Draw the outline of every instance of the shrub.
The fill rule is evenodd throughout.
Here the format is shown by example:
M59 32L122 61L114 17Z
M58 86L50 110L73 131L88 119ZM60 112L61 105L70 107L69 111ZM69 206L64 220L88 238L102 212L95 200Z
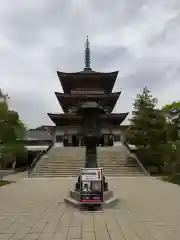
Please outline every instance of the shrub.
M172 152L172 144L160 144L156 146L141 146L139 147L135 150L134 151L140 161L144 167L148 170L149 167L156 167L158 170L158 172L162 172L163 170L164 165L169 163L171 158Z
M175 174L177 175L169 176L167 180L172 183L174 183L180 185L180 174Z
M16 167L20 167L23 166L28 165L28 154L26 149L23 145L19 144L8 144L3 147L1 151L1 167L3 168L7 168L8 165L12 166L12 163L15 159L16 163Z

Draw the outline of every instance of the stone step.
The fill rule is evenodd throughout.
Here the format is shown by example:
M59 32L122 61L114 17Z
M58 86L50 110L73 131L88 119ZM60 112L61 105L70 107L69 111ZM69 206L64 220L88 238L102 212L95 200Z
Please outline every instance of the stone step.
M32 177L73 177L77 177L80 173L80 169L84 167L85 161L85 147L79 148L68 147L66 148L62 148L52 148L48 154L48 160L41 161L39 165L35 168L33 174L32 172ZM109 147L101 148L101 147L97 149L97 160L99 167L102 167L105 175L110 177L112 176L116 177L117 176L143 176L144 174L142 170L136 162L128 163L127 158L129 154L123 147Z
M75 169L73 168L79 169L84 168L84 164L82 165L73 166L71 165L61 165L61 167L52 165L40 165L36 167L43 169L41 168L46 169L52 169L56 170L56 168L59 169ZM117 169L115 168L122 169L120 168L125 169L130 169L132 168L133 169L138 167L135 165L113 165L105 166L99 165L100 169L102 166L103 171L105 169Z
M53 166L51 167L56 166L54 167L59 166L57 167L62 166L60 167L65 166L63 167L67 166L69 167L70 166L74 167L77 166L84 166L85 162L79 163L75 164L77 163L67 163L69 162L63 163L47 162L44 164L43 162L38 165L39 166L46 166L44 165ZM110 163L99 163L98 161L98 166L108 167L115 166L122 166L120 167L127 166L137 166L137 164L135 163L117 163L119 162L114 163L108 162Z
M50 159L60 160L62 159L69 160L67 159L72 160L79 160L79 159L81 160L85 160L85 155L81 156L74 155L70 156L49 156L48 154L48 157L52 158ZM108 158L113 159L126 159L126 157L124 156L116 156L118 155L114 156L109 155L111 156L104 155L106 156L97 156L97 160L102 159L102 160L105 159L110 159Z
M85 149L84 151L79 149L70 149L67 151L68 150L64 151L51 151L47 154L57 154L55 155L62 154L67 154L72 155L73 153L80 154L84 154L86 153ZM118 150L116 149L104 151L97 149L97 152L95 153L100 154L116 154L114 153L119 154L126 154L126 151L122 150L123 149Z
M47 154L53 154L51 155L55 154L53 155L57 154L55 155L62 154L62 155L65 154L72 155L73 153L80 154L84 154L86 153L85 149L84 151L79 149L68 149L70 150L62 151L64 150L58 151L51 151ZM123 154L127 154L127 152L121 149L119 150L116 149L104 151L97 149L97 153L98 155L100 154L104 155L102 154L116 154L114 153L122 155Z
M122 174L120 173L130 174L128 173L133 174L134 173L135 174L141 172L140 170L136 171L116 171L118 172L110 171L104 171L105 176L107 172L108 175L109 173L112 174ZM73 172L69 171L67 172L61 171L63 172L56 171L58 172L50 171L45 172L43 171L41 172L41 171L37 173L46 173L59 174L59 173L62 174L67 174L80 173L80 171L78 170L76 171L71 171Z
M61 171L63 172L57 171L58 172L50 171L38 171L39 174L46 174L59 175L63 175L61 174L66 175L80 174L80 171L73 171L65 172ZM104 171L104 174L107 175L109 174L110 175L126 174L132 174L141 173L141 171L121 171L117 172L111 171Z
M53 163L57 164L55 163L60 164L81 164L85 163L85 159L81 160L77 159L79 160L61 160L57 161L57 160L55 161L51 159L50 161L50 159L47 161L46 162L54 164ZM106 159L104 160L98 160L97 163L103 164L107 164L109 163L114 164L119 163L123 164L124 163L126 164L128 162L127 159L121 160L117 159L117 160ZM42 163L45 163L45 161L42 161Z
M60 164L56 163L58 164L52 163L49 163L45 164L40 164L36 166L45 166L56 167L60 168L61 167L84 167L85 163L79 164L81 163L77 164L63 163ZM107 167L107 168L111 167L115 166L113 167L120 166L118 167L122 167L126 166L129 167L133 166L131 167L137 166L137 165L133 163L133 164L118 163L110 164L111 163L105 164L99 164L98 162L98 166L101 167Z
M57 168L49 166L40 166L37 168L46 170L48 169L57 170L55 169L64 170L68 169L66 170L75 169L80 169L84 167L85 166L80 167L76 166L75 167L69 166L64 167L66 166L64 166L60 168ZM120 166L111 166L109 167L103 167L103 170L108 170L112 169L114 170L118 169L117 170L121 169L125 169L129 170L133 169L137 169L137 166L122 166L124 167Z
M55 167L45 166L37 166L37 168L47 170L47 169L58 170L56 169L63 170L68 170L66 171L73 169L81 169L85 167L83 166L74 166L76 167L68 166L64 167L66 166L64 166L60 168L56 167L55 169ZM136 166L122 166L124 167L120 166L112 166L110 167L102 167L103 170L112 170L110 169L114 170L119 169L117 170L124 169L130 170L133 169L138 169L138 167Z
M80 170L84 167L83 166L81 167L70 167L72 166L68 167L55 168L47 167L36 167L40 170L44 170L44 171L48 170L55 171L59 170L62 171L67 171L76 170ZM118 167L119 166L115 167L111 167L109 168L103 167L103 171L110 171L110 170L114 171L118 171L123 170L128 171L136 169L140 169L139 168L134 166L135 167L126 167L128 166L122 167Z
M46 174L48 173L44 174L43 173L41 174L33 174L30 176L35 177L58 177L56 178L61 177L71 177L69 178L73 177L77 178L79 175L79 173L73 174ZM125 176L127 177L144 176L144 174L139 172L140 173L123 174L125 173L115 174L106 174L106 177L118 177Z
M62 174L55 175L53 174L39 174L35 175L33 174L29 177L37 177L44 178L44 177L48 178L52 178L55 177L53 178L57 177L55 178L62 177L77 177L80 175L78 174L72 174L74 175L68 174L70 175ZM134 174L112 174L114 175L110 174L106 174L106 177L133 177L144 176L144 174L142 173L138 173Z
M66 158L67 160L67 158L71 159L80 158L85 158L86 155L80 155L74 154L72 155L56 155L52 156L48 155L49 157L53 158L53 157L57 159L62 158ZM97 158L124 158L128 156L123 155L125 154L121 155L116 154L114 155L109 155L105 154L107 155L97 155Z
M52 157L48 159L52 159L54 161L62 161L60 160L68 161L66 160L71 161L78 161L82 160L80 161L85 161L85 156L81 157L77 157L73 156L75 157L58 157L52 158ZM110 159L115 160L125 160L128 158L124 157L116 157L118 156L114 157L109 156L107 157L107 156L105 157L97 158L98 161L102 161Z
M43 167L39 167L39 170L47 171L48 170L55 171L59 170L60 171L69 171L76 170L74 171L79 170L80 170L84 167L76 167L72 168L72 167L67 168L69 167L65 168L57 168ZM117 168L110 167L112 168L103 168L103 171L111 171L109 170L114 171L122 171L120 170L128 171L132 171L130 170L134 171L134 169L139 169L136 167L122 167L124 168L120 167L115 167Z
M63 173L65 172L59 173L53 173L55 172L51 173L52 172L47 173L41 172L37 172L39 173L32 173L32 176L39 176L60 177L58 176L65 177L74 177L79 176L79 172L73 173ZM145 174L143 173L139 171L140 172L121 172L117 173L111 172L107 173L109 172L104 172L104 173L106 177L109 177L114 176L112 177L119 176L141 176Z
M45 162L41 161L39 165L44 165L48 164L52 166L54 165L55 166L67 166L65 165L70 166L68 165L77 166L81 166L85 164L85 161L81 162L76 162L78 163L74 162L50 162L52 161ZM107 162L98 162L97 161L98 165L105 166L109 166L113 165L114 166L118 165L121 166L130 164L132 165L136 165L136 162L117 162L119 161L113 162L109 161Z
M51 158L51 161L58 161L56 162L61 161L72 161L76 162L81 161L85 161L85 157L79 157L75 158L77 157L65 158L61 157L63 158L56 158L50 157L48 156L49 161ZM103 157L101 158L97 158L97 161L108 161L110 159L113 161L125 161L128 159L124 157L125 158L119 157L114 158L112 157Z

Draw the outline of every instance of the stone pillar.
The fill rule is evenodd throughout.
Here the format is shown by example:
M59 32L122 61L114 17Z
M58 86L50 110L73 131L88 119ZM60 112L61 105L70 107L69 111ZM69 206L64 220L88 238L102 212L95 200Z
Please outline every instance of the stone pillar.
M68 136L66 135L64 135L63 140L64 146L67 146Z
M113 136L111 135L109 135L109 146L113 146Z
M101 141L101 146L104 146L104 136L106 135L103 135Z
M84 146L84 138L85 137L81 136L81 146Z
M97 146L96 148L97 143L97 139L93 137L91 138L85 138L86 153L86 157L85 168L96 168L98 167L97 160Z
M108 135L104 135L104 146L107 146L108 145L108 141L109 139Z
M114 135L112 135L113 147L114 145Z
M72 146L72 135L68 135L68 146Z
M55 131L52 136L52 140L55 144L56 140L56 131Z

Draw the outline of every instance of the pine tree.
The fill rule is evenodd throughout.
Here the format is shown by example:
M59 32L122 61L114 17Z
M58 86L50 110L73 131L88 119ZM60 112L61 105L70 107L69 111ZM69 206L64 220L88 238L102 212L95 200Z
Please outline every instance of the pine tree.
M133 107L132 118L130 119L131 125L129 129L127 134L127 138L129 143L137 146L141 152L143 151L146 159L143 160L146 166L151 165L155 165L160 168L164 163L166 155L166 149L167 151L166 144L167 141L166 136L166 120L164 115L162 111L156 109L157 99L153 97L150 91L146 86L139 95L137 94Z
M163 113L157 109L155 109L157 103L157 99L153 97L150 91L149 91L146 86L142 91L143 92L139 94L138 93L133 106L132 118L130 119L131 125L128 136L129 140L130 143L139 146L144 145L142 146L152 145L157 141L161 141L161 142L165 140L165 119Z
M180 139L180 101L176 102L173 102L170 104L165 105L162 109L166 117L168 125L168 131L169 139L172 141L176 141Z

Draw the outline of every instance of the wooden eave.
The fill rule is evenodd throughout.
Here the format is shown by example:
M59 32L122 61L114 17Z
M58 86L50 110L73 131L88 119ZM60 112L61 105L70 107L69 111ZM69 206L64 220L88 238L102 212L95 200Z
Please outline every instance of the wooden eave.
M76 124L74 125L80 124L80 122L82 118L83 117L73 114L58 114L48 113L48 115L50 118L55 124L57 127L58 125L61 126L69 125Z
M112 112L114 107L116 104L121 93L122 92L117 92L109 94L88 94L84 95L80 94L67 94L55 92L55 94L64 112L67 113L70 107L75 106L81 101L99 101L104 107L108 107L109 108L109 112Z
M64 93L70 93L71 89L84 88L84 89L91 88L104 89L105 92L108 93L112 92L118 73L118 71L106 73L92 72L88 72L82 71L84 72L70 73L65 73L57 71L58 76L60 80Z
M101 119L110 124L115 125L120 125L126 118L128 114L129 113L120 113L118 114L113 113L109 114L101 115Z

